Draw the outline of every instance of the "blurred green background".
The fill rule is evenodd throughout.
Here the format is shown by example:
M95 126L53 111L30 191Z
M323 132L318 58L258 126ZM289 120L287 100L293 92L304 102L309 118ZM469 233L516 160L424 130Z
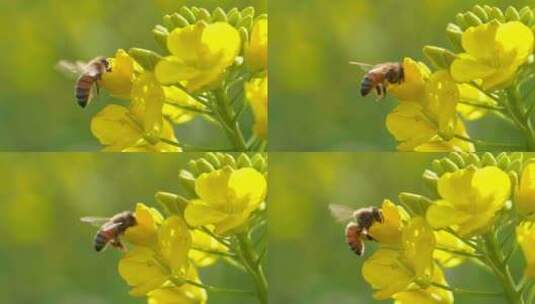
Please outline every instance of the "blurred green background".
M312 304L387 303L393 301L373 301L372 290L362 277L361 272L362 263L374 250L375 244L368 241L364 258L356 256L346 244L344 234L345 224L336 223L328 211L328 203L343 204L357 208L374 205L380 206L385 197L397 203L397 195L402 192L426 193L421 178L423 171L430 166L431 160L445 155L430 153L270 153L270 160L269 238L270 250L268 259L270 286L270 300L274 303ZM451 286L475 290L496 291L501 290L494 277L469 262L447 271L446 275ZM505 301L501 298L456 296L455 303L478 304L501 304ZM515 274L519 274L524 263L519 251L513 257ZM535 157L535 154L526 154L525 157Z
M0 2L0 71L0 131L0 151L100 151L100 145L90 132L90 119L109 102L118 102L104 93L84 111L75 104L74 91L74 81L57 72L54 67L59 60L89 60L99 55L113 56L118 48L138 47L159 50L150 32L156 24L160 23L165 13L173 12L182 5L194 5L212 9L218 6L225 8L255 6L260 14L266 12L266 0L136 0L83 0L79 1L57 0L11 0ZM193 145L215 147L227 144L223 132L210 124L197 119L192 123L177 128L177 138L181 141ZM249 131L250 123L243 128Z
M504 9L511 4L521 9L524 5L535 6L535 0L413 0L409 1L387 0L338 0L334 1L322 0L292 1L271 0L269 4L270 14L270 150L282 151L393 151L396 145L394 139L385 128L385 117L396 104L390 97L378 104L373 96L360 98L359 85L363 72L347 63L351 60L372 63L398 61L407 56L420 60L425 60L421 50L424 45L450 46L445 31L447 23L454 21L457 13L470 9L476 4L485 4L498 6ZM485 119L468 125L469 132L473 137L490 141L513 142L518 140L518 133L506 124L492 119Z
M93 241L97 228L79 221L82 216L109 216L124 210L132 210L137 202L143 202L150 206L159 207L152 197L158 191L180 192L178 184L178 172L189 160L201 156L193 153L173 154L120 154L72 153L25 154L3 153L0 157L0 183L2 187L0 194L0 286L0 303L33 304L78 304L147 303L145 298L134 298L128 295L129 287L117 272L117 265L122 253L111 248L97 255L93 248ZM201 277L206 284L231 288L254 289L247 275L229 267L222 262L217 265L199 270ZM210 303L236 304L236 295L209 293ZM256 303L252 298L237 298L242 303Z

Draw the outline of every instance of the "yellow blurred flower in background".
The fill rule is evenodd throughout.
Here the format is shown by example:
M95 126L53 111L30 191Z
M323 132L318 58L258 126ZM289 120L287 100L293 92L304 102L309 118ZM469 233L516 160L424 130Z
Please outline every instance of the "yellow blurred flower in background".
M535 249L533 245L535 242L535 222L524 222L517 226L516 233L517 241L521 247L525 258L526 264L525 268L524 273L527 278L535 278Z
M207 24L203 22L199 23L182 28L177 28L170 33L167 40L167 46L172 55L164 58L156 65L155 72L157 79L163 84L169 84L180 83L191 92L197 91L202 88L212 88L218 85L226 69L232 65L241 48L241 39L237 30L226 22L218 22Z
M141 73L143 70L141 66L135 62L135 61L127 52L122 49L118 49L114 58L109 58L108 61L110 64L111 71L103 74L101 83L102 87L109 91L112 96L129 100L133 83L137 73Z
M157 231L159 226L163 221L163 216L154 208L149 207L142 203L137 203L135 213L136 225L127 229L124 234L124 239L137 246L154 247L157 243Z
M268 18L261 18L254 23L250 36L249 42L245 47L245 60L250 69L254 71L263 70L267 69L268 53Z
M426 218L433 228L437 229L449 227L453 229L461 236L467 236L476 233L484 233L492 222L497 211L504 207L506 202L509 198L510 194L511 183L508 175L500 169L492 166L481 168L470 167L451 173L446 173L439 178L438 185L438 191L442 199L434 202L427 210Z
M254 128L254 132L259 138L267 139L268 115L268 78L267 76L263 78L256 78L251 80L245 84L245 89L246 97L250 104L254 114L255 120Z
M494 90L507 86L514 78L519 66L525 63L528 57L533 51L534 36L530 28L518 21L502 23L495 20L488 23L473 27L468 28L462 35L462 45L466 53L458 54L458 58L453 61L450 68L451 74L456 81L464 83L465 82L475 81L479 83L484 90Z
M267 183L264 175L252 168L243 168L236 170L226 166L225 168L202 174L196 179L195 186L195 190L199 198L191 201L187 206L184 214L185 218L189 225L195 227L203 225L214 225L216 234L223 234L233 232L246 224L251 213L261 205L265 198L267 189Z
M535 162L530 160L524 167L520 179L519 184L517 187L515 200L517 209L520 213L525 215L530 214L535 212Z

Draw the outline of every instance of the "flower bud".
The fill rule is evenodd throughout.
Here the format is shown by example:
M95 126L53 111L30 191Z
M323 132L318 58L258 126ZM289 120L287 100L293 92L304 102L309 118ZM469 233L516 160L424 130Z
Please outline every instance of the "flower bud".
M237 169L237 166L235 158L231 155L229 154L224 154L224 158L221 160L222 166L228 166L232 168Z
M176 27L175 26L172 20L171 15L167 14L163 16L163 24L167 29L168 30L172 30Z
M459 170L459 167L452 161L450 159L444 158L445 159L441 159L440 162L441 166L448 172L454 172Z
M194 24L197 21L195 16L191 10L187 7L181 7L179 10L180 15L186 19L190 24Z
M431 166L432 166L432 170L439 176L440 176L445 173L445 171L441 164L440 160L436 159L434 161L433 159Z
M131 48L128 52L131 57L135 59L136 62L140 65L146 70L153 71L156 65L162 58L162 56L153 51L139 48Z
M237 167L240 168L251 167L252 165L249 157L245 153L241 153L237 160Z
M503 13L499 8L493 6L492 11L490 14L490 18L492 19L496 19L496 20L501 22L505 22L505 17Z
M241 15L239 11L236 9L237 10L232 10L227 14L228 18L228 23L234 26L236 26L241 19Z
M227 22L227 16L225 12L221 7L217 7L217 8L213 10L212 14L212 18L214 22Z
M507 171L509 166L511 162L507 154L508 153L503 152L499 154L496 159L497 160L497 164L499 168L505 171Z
M518 159L511 162L508 168L509 171L513 171L519 173L520 173L522 169L523 163L521 160Z
M183 215L184 210L187 205L187 200L179 195L172 193L160 191L155 194L155 200L163 206L169 213L177 215Z
M267 167L267 163L266 160L262 154L258 153L254 155L251 160L253 168L262 173L266 172Z
M166 27L160 25L156 25L154 29L152 31L154 37L158 45L164 50L168 52L167 45L167 40L169 33Z
M481 162L482 166L497 166L497 162L493 155L491 153L487 152L485 152L482 157Z
M482 20L475 14L474 13L469 11L464 14L464 19L466 23L470 26L477 26L483 24Z
M463 32L460 27L452 23L449 23L446 29L446 33L450 41L456 50L460 50L459 51L463 49L462 44L462 38Z
M190 24L186 18L181 15L177 13L171 15L171 20L174 26L174 28L182 28L187 26L190 25Z
M421 215L425 215L427 209L431 203L431 200L421 195L405 192L403 192L398 195L399 200L403 203L404 206L408 207L413 214Z
M211 172L215 170L214 166L207 161L206 159L202 158L198 160L197 161L197 167L198 167L201 174L203 173L207 173Z
M515 7L511 6L510 6L506 9L505 16L507 21L516 21L520 20L520 16L518 12Z
M238 28L244 27L246 29L251 29L253 24L253 17L251 16L246 16L241 18L237 25Z
M195 191L195 178L192 174L192 173L186 170L181 170L179 173L179 183L183 190L187 192L188 195L192 197L196 197L197 195Z
M479 5L475 5L472 10L483 22L487 22L489 18L489 16L487 12L484 8Z
M476 153L470 153L467 155L466 162L468 164L473 165L477 167L480 167L481 165L481 161L479 157Z
M218 158L215 153L211 152L205 154L204 157L213 167L217 169L221 167L221 163L219 159Z
M534 17L534 14L532 10L530 9L527 10L523 12L521 10L520 15L520 21L525 24L527 25L531 25L533 21Z
M212 20L211 14L210 13L207 9L203 8L200 8L197 14L196 13L197 20L202 20L207 22L211 22Z
M460 28L464 30L465 29L469 27L469 26L465 19L465 15L462 13L458 13L456 16L456 23Z
M443 48L432 46L424 46L423 51L426 56L431 62L434 65L439 69L449 69L450 65L456 59L456 55L448 50Z
M459 152L453 152L448 155L448 158L454 162L459 168L463 168L467 165L466 164L463 158Z
M194 176L198 176L200 173L199 168L197 166L197 161L195 160L190 160L188 163L188 169L190 173Z
M436 173L430 170L425 170L422 176L425 185L427 189L431 192L433 196L438 196L437 187L439 178Z
M251 6L245 8L241 11L241 15L245 17L245 16L249 16L254 17L255 13L255 8Z

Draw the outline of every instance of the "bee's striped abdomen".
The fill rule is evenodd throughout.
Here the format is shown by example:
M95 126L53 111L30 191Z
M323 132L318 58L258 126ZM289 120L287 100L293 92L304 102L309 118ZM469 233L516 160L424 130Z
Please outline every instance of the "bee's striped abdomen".
M100 252L107 244L111 239L112 237L111 233L108 231L99 231L95 237L94 243L94 247L97 252Z
M360 234L361 230L357 223L350 222L346 227L345 233L346 239L347 244L349 245L352 251L356 254L360 256L363 254L364 249L364 245L362 240L361 239Z
M360 90L361 96L365 96L369 94L373 87L373 82L367 75L362 79L361 83L361 87Z
M95 80L93 76L87 75L82 75L78 80L75 89L75 93L78 104L83 108L88 104L90 96L91 89L93 84Z

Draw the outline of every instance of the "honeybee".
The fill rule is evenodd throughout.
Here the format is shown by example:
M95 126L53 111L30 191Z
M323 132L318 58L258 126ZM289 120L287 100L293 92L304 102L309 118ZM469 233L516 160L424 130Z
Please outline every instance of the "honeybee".
M82 222L89 223L99 228L94 240L94 247L97 252L101 251L109 244L118 249L125 251L126 249L120 240L120 236L130 227L135 226L137 222L134 213L129 211L123 211L109 218L103 217L84 217L80 219Z
M83 108L87 107L93 96L92 89L96 86L97 96L99 93L99 82L101 79L103 74L111 71L111 66L105 57L97 57L88 63L80 62L82 61L71 62L62 60L57 64L56 68L64 73L74 75L78 75L75 86L75 97L78 104Z
M360 92L362 96L366 96L375 88L379 100L383 99L386 95L386 89L389 84L401 84L404 80L404 70L402 64L398 62L391 62L372 65L353 61L349 64L357 65L366 72L361 82Z
M335 204L330 204L329 207L331 213L337 222L350 222L346 225L345 232L346 242L354 253L360 256L364 254L365 247L364 244L364 240L374 240L368 233L368 231L375 222L383 223L384 219L382 211L376 207L371 207L361 208L356 210L346 206Z

